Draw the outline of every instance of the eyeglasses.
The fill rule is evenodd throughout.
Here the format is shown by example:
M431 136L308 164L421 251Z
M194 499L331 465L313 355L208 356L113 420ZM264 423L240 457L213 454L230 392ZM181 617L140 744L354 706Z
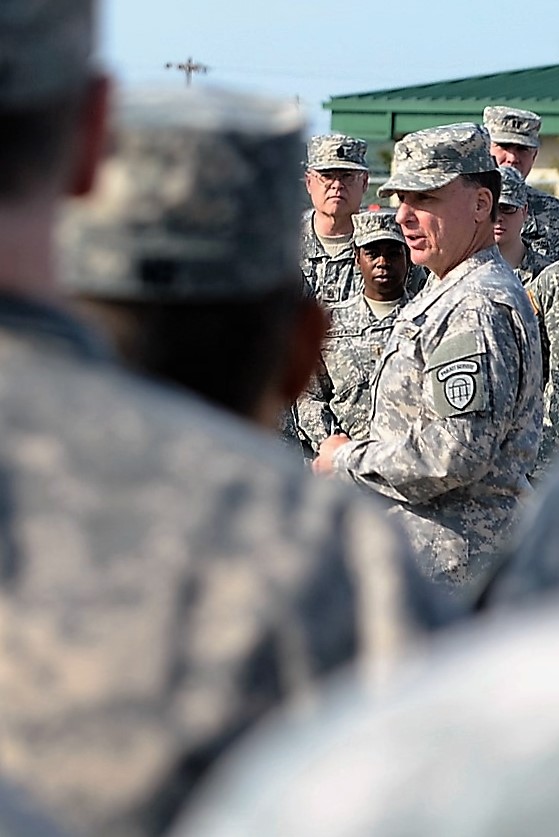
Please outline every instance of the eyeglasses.
M312 174L316 177L319 182L325 185L330 185L337 180L345 185L349 185L354 183L365 173L359 170L332 169L330 170L312 170Z
M500 203L498 205L498 212L507 215L514 215L518 211L519 207L508 204Z

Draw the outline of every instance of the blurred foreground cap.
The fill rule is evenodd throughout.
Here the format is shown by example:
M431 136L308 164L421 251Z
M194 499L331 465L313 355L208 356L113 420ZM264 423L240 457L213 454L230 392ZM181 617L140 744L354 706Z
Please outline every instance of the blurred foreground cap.
M247 297L288 285L299 287L299 219L302 194L300 175L303 121L296 104L203 88L170 93L158 91L125 98L116 109L114 137L93 197L75 202L61 226L63 279L67 287L84 295L149 301L212 300Z
M0 0L0 107L30 107L43 104L80 86L88 75L94 36L94 0Z
M455 180L462 174L474 174L494 170L498 167L490 152L490 142L487 130L476 123L458 123L421 130L410 134L395 144L391 178L378 189L379 197L387 197L398 191L427 191L443 187Z

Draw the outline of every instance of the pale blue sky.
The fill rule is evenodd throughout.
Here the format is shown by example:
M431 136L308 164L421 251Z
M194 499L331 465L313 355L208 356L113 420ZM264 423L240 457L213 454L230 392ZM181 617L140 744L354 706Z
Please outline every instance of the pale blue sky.
M324 0L317 2L279 2L244 0L105 0L102 22L102 55L123 86L184 85L184 76L177 71L164 69L165 62L185 61L189 56L211 67L208 75L194 77L194 84L216 84L301 99L312 132L329 131L329 114L320 105L332 95L361 92L523 68L559 63L559 6L556 0L465 0L402 0L395 2Z

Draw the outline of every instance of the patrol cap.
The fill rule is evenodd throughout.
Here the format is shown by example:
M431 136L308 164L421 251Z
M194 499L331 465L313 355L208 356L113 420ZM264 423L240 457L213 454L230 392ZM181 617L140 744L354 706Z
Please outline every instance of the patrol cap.
M541 117L534 112L502 106L489 106L484 109L483 116L483 121L489 132L491 141L498 144L503 143L509 143L536 148L540 147L539 131L541 127Z
M0 0L0 107L31 106L44 103L60 95L79 88L88 75L94 38L94 0Z
M528 196L526 183L520 172L515 168L511 166L500 166L499 170L501 173L501 191L499 201L500 204L504 204L522 208L527 204Z
M361 247L378 240L393 240L405 245L406 243L400 226L396 221L396 215L395 211L387 210L381 210L377 211L366 211L352 215L354 231L353 241L356 246Z
M351 169L369 171L365 156L367 151L367 143L363 140L340 134L311 136L307 144L307 168L318 170L339 169Z
M128 97L118 104L112 149L103 167L96 194L89 200L76 202L61 226L63 280L67 287L82 294L145 301L208 300L248 297L287 285L300 286L299 256L299 212L302 201L300 174L303 120L296 104L205 88L164 93L160 90Z
M457 123L421 130L410 134L395 144L391 178L378 188L379 197L387 197L398 191L425 191L440 188L454 181L462 174L474 174L497 169L496 161L490 152L490 142L487 130L476 123Z

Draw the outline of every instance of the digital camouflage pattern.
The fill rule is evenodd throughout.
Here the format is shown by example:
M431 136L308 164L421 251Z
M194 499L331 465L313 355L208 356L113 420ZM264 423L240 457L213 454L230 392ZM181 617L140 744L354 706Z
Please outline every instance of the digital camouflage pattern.
M494 619L488 624L467 628L449 638L425 662L403 670L387 696L379 699L361 679L347 675L330 686L317 709L305 715L290 708L251 736L206 786L171 837L245 837L309 835L324 837L494 837L556 837L559 810L555 777L559 768L559 726L556 709L559 698L559 683L555 663L559 649L559 626L556 594L546 607Z
M525 246L525 253L519 266L513 269L523 285L526 286L547 267L552 263L550 257L538 252L522 237L523 242Z
M83 329L67 317L25 301L1 297L0 304L2 535L0 558L0 691L3 697L0 730L0 774L26 787L69 828L85 833L133 837L161 834L206 768L237 735L287 695L309 696L317 678L359 653L373 661L396 655L416 639L417 625L435 618L433 599L424 590L405 547L382 509L330 481L316 480L263 434L197 401L119 371Z
M402 310L381 359L375 380L370 438L362 442L349 442L334 454L334 468L359 484L392 499L394 513L407 528L422 571L431 579L453 585L478 584L490 571L515 524L521 500L528 488L526 476L533 467L541 433L541 358L537 322L526 294L495 246L475 254L448 273L443 282L435 281Z
M2 0L0 7L0 54L1 58L0 89L0 106L12 107L40 105L60 95L79 90L89 75L94 33L94 0Z
M486 106L483 112L483 123L490 135L491 141L498 144L516 144L536 148L540 146L539 132L541 127L541 117L534 112L505 106Z
M179 92L134 94L124 98L115 112L113 138L95 196L70 210L60 231L64 254L63 271L66 283L72 290L100 297L149 301L240 299L286 286L298 289L301 280L298 265L299 232L298 211L301 203L300 160L303 147L301 116L295 104L220 91L184 89Z
M316 170L341 169L352 169L364 171L368 171L368 165L366 160L367 144L364 140L340 134L330 134L313 136L307 141L307 168Z
M549 371L544 393L543 435L537 459L535 476L541 478L549 469L559 450L559 262L554 262L538 274L526 287L542 315L545 333L549 348Z
M495 160L489 152L489 138L486 129L474 123L458 123L421 130L408 135L395 144L392 165L392 172L388 181L379 187L378 192L379 197L388 197L399 191L427 191L443 187L455 180L462 174L476 173L495 170L497 166Z
M528 216L522 230L523 238L538 252L554 261L559 259L559 199L528 184L527 183L528 199Z
M402 244L407 247L400 225L396 222L396 212L392 210L378 210L376 211L366 211L352 215L352 219L354 230L353 240L356 247L362 247L375 241L384 240L394 240Z
M501 175L501 190L499 199L499 203L520 208L524 208L527 203L527 184L521 173L516 168L507 165L499 166L499 170Z
M354 439L366 439L369 434L371 403L371 382L376 366L391 333L396 319L402 308L410 299L406 292L392 313L381 319L376 316L362 294L330 308L331 322L323 344L319 369L297 402L298 427L316 452L321 442L333 433L342 432Z

